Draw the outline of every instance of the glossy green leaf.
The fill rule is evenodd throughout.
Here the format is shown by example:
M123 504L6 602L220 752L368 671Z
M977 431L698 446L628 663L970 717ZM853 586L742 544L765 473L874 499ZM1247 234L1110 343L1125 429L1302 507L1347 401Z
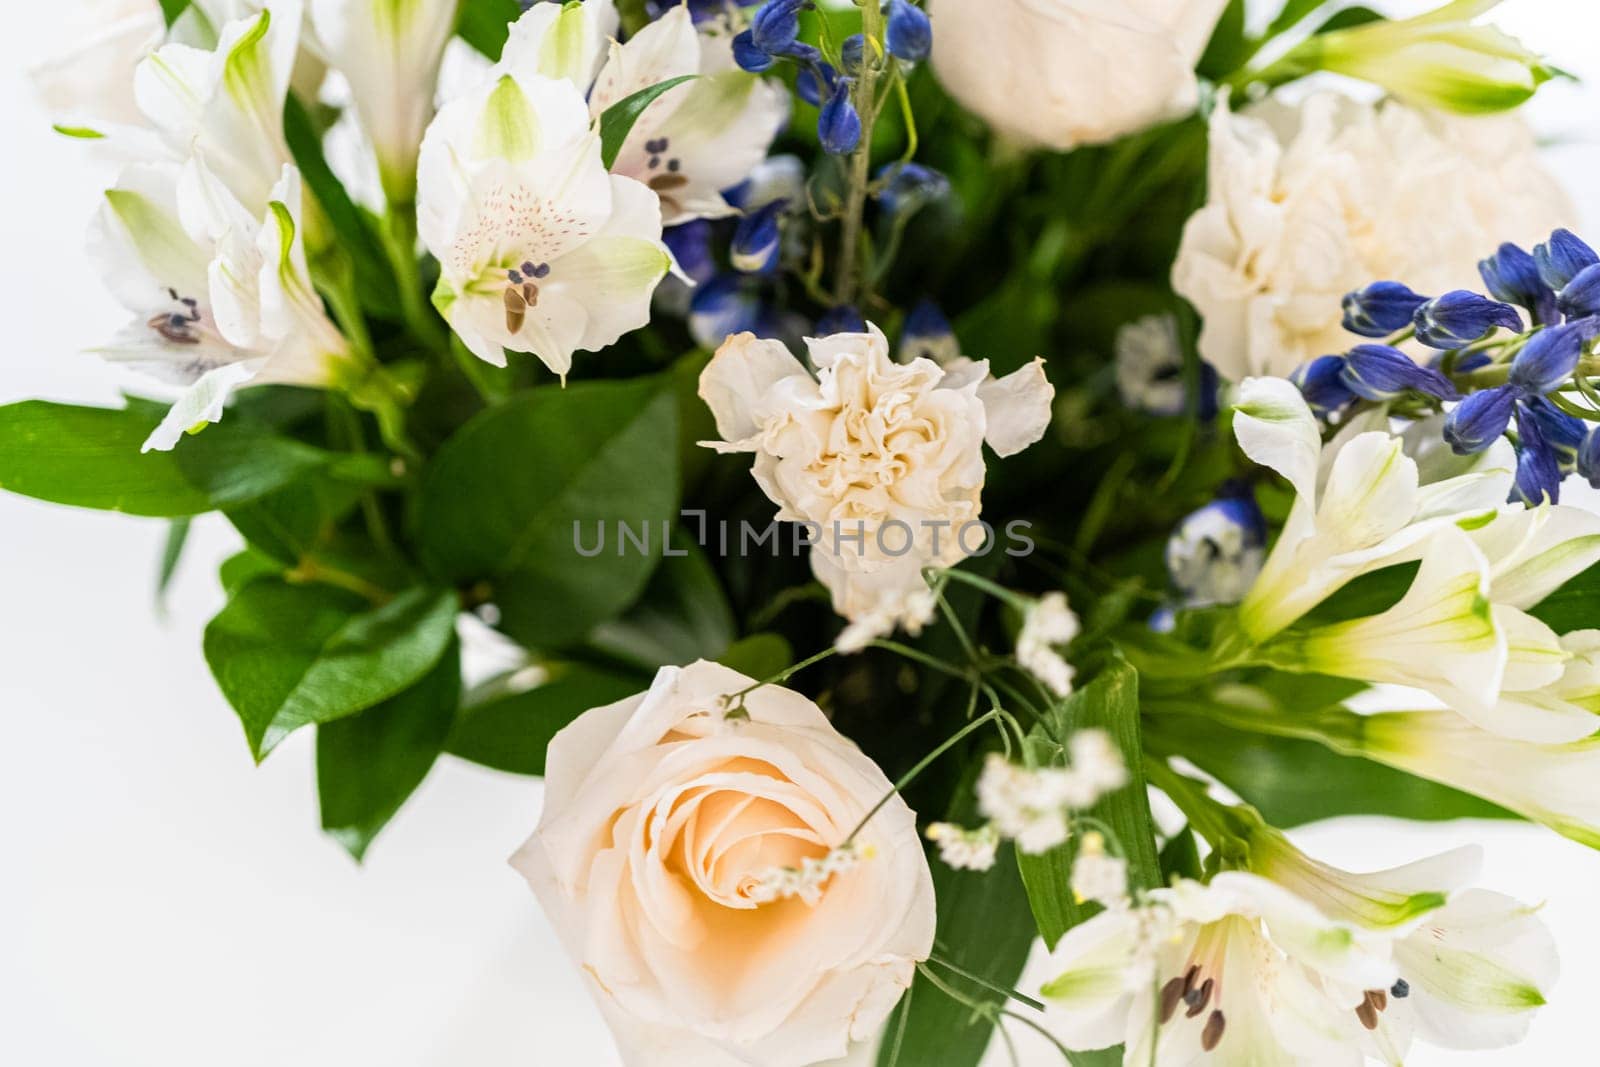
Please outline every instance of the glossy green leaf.
M1216 778L1253 807L1272 825L1286 829L1328 818L1350 815L1376 815L1421 821L1441 821L1459 818L1513 818L1517 816L1481 799L1363 759L1336 754L1318 743L1237 731L1197 715L1160 715L1149 720L1150 739L1164 752L1181 755Z
M673 395L656 379L602 382L530 390L478 416L445 445L432 464L421 496L418 536L424 561L441 580L457 586L488 582L506 633L529 648L558 648L579 642L598 624L619 614L639 597L660 559L661 541L678 511L677 420ZM650 543L648 552L619 542L619 522ZM595 551L603 530L604 546Z
M1318 11L1329 6L1331 0L1287 0L1280 12L1274 19L1268 28L1266 37L1270 39L1278 36L1292 29Z
M453 755L499 770L528 775L544 775L546 748L553 736L585 712L645 691L649 681L634 676L610 673L583 666L551 666L552 679L536 688L492 699L463 709L447 742L447 750Z
M187 518L178 518L170 522L158 570L156 588L156 600L158 608L164 610L166 595L175 576L183 555L191 529L191 520Z
M170 28L190 6L191 0L160 0L160 5L166 26Z
M724 653L717 657L718 662L755 680L763 680L774 677L797 662L789 641L780 635L771 633L760 633L745 638L731 645Z
M600 123L602 160L607 170L614 165L629 134L640 117L651 104L667 92L679 85L694 79L696 75L683 75L666 80L639 91L608 107L601 115Z
M1596 565L1571 580L1532 609L1530 613L1562 634L1584 629L1600 628L1600 565Z
M324 478L314 476L226 512L226 516L250 545L288 567L295 567L306 557L332 540L338 523L354 509L361 490Z
M219 581L226 595L231 598L236 592L257 578L279 576L284 572L285 568L280 562L254 549L249 547L224 561L219 568Z
M368 710L317 727L317 781L322 828L360 861L373 841L429 773L449 737L460 700L461 679L458 647L453 641L435 666L418 684Z
M736 637L736 624L718 575L704 552L681 530L673 531L670 556L662 560L640 601L621 618L600 624L591 635L588 644L619 659L650 670L666 665L685 665L700 659L715 660L725 652Z
M1142 771L1143 749L1139 716L1139 675L1126 661L1118 657L1088 685L1078 690L1048 715L1030 738L1030 746L1040 761L1061 762L1063 746L1075 730L1101 728L1113 738L1131 775L1130 784L1105 796L1090 813L1111 828L1125 851L1131 887L1146 889L1158 888L1164 883ZM1075 839L1043 855L1018 854L1018 861L1039 932L1052 949L1064 933L1099 910L1096 906L1077 903L1070 887L1071 870L1077 847Z
M319 585L295 586L267 576L239 588L205 631L204 650L215 679L241 720L252 752L259 761L292 731L309 724L330 722L371 708L416 684L439 660L453 636L458 605L454 592L415 588L376 608L345 591Z
M1246 36L1246 0L1230 0L1218 20L1206 49L1196 68L1202 76L1216 80L1224 79L1240 68L1249 57L1250 43Z
M457 33L478 51L492 60L500 58L509 35L509 26L522 15L522 7L517 0L462 0L457 29Z
M1164 881L1169 884L1175 879L1184 878L1198 881L1203 874L1196 836L1191 827L1185 826L1180 832L1171 838L1161 850L1160 861Z
M50 502L151 517L186 517L254 500L330 464L331 454L272 434L244 421L225 421L183 441L171 452L140 453L140 447L161 418L161 409L142 402L121 410L76 406L40 401L26 401L0 407L0 488Z

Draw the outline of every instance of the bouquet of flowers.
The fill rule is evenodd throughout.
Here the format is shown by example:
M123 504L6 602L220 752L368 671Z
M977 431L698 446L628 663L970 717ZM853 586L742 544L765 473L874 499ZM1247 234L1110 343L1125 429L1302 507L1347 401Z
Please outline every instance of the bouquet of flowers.
M964 1067L1029 1028L1075 1065L1400 1063L1413 1042L1492 1049L1521 1039L1556 978L1555 944L1531 907L1475 885L1475 849L1352 874L1304 853L1284 831L1332 815L1522 818L1600 848L1600 516L1559 500L1572 479L1600 479L1600 255L1569 230L1571 210L1514 110L1560 73L1484 19L1496 0L1457 0L1405 21L1325 0L1286 0L1258 27L1238 0L569 0L124 0L39 80L60 132L123 165L91 228L98 275L131 315L98 352L151 378L115 410L33 401L0 408L0 486L38 499L167 520L169 576L193 516L220 511L243 539L220 573L228 603L204 631L204 654L258 761L295 730L314 728L322 827L359 859L443 755L545 780L539 823L515 858L633 1064L801 1066L853 1054L882 1065ZM502 668L464 677L463 652L490 642Z

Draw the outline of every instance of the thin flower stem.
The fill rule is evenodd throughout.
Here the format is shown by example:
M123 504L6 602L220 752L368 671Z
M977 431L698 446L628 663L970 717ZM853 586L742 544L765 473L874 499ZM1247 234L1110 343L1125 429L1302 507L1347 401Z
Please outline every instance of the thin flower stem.
M857 300L863 253L861 235L869 184L874 125L878 109L875 96L880 63L883 59L883 12L876 2L868 2L861 7L863 35L865 43L862 67L855 89L854 105L862 125L860 140L850 159L849 182L841 229L838 270L834 295L835 305L852 305Z
M330 566L307 554L294 569L285 573L284 578L292 584L321 584L351 592L368 600L376 606L382 606L393 598L390 592L374 583L341 569Z
M1070 1062L1074 1052L1069 1049L1053 1034L1041 1024L1020 1013L1008 1010L1002 1010L1002 1015L1006 1018L1019 1022L1033 1030L1045 1039L1065 1058Z
M333 431L346 449L357 454L367 454L366 444L359 417L341 395L329 393L328 404ZM380 552L391 558L399 558L399 552L389 531L375 492L369 488L362 492L359 503L369 535Z
M1241 840L1228 819L1223 805L1216 801L1197 783L1173 770L1164 759L1147 757L1145 763L1146 779L1162 790L1187 817L1191 826L1220 854L1229 843Z
M909 771L894 783L893 787L865 814L839 847L845 847L852 843L874 816L907 787L926 769L963 740L992 721L1000 721L1004 713L996 708L965 726L919 762Z
M907 1031L915 985L913 982L907 989L896 1011L896 1022L889 1048L889 1053L886 1061L886 1067L898 1067L905 1036Z
M892 652L928 668L948 676L970 681L973 676L971 671L963 671L950 666L919 650L891 640L879 638L870 642L870 646Z
M836 654L838 650L832 646L769 677L734 693L725 695L723 699L728 707L737 707L749 694L767 686L783 684L796 674L803 670Z
M957 581L979 589L1021 610L1025 611L1033 605L1033 599L1008 589L991 580L970 572L953 568L936 572L940 577Z
M436 353L444 353L449 343L448 335L431 305L424 296L416 251L417 225L414 204L392 205L381 229L382 243L394 275L403 317L409 330L417 340Z
M1046 1007L1043 1003L1016 990L998 985L936 954L930 954L928 962L939 966L988 991L1018 1002L1037 1011L1043 1011Z

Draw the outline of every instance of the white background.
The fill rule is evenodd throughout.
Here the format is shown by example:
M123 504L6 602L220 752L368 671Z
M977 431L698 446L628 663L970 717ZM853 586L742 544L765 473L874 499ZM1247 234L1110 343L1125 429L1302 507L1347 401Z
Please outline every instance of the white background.
M263 768L253 768L236 720L214 688L200 654L200 629L221 603L213 572L234 541L218 523L200 523L164 621L153 611L152 592L162 524L63 509L0 495L0 924L0 1063L44 1067L504 1067L543 1064L607 1067L617 1061L598 1018L526 888L504 862L538 818L539 785L445 760L360 867L317 832L309 730L286 743ZM62 19L54 5L34 4L0 36L0 315L0 402L29 397L111 402L121 381L81 351L122 323L81 252L79 234L106 175L50 130L31 102L24 73ZM1548 904L1545 915L1564 947L1565 977L1527 1044L1512 1052L1453 1057L1419 1052L1412 1063L1531 1064L1592 1060L1595 997L1600 991L1600 922L1594 903L1600 857L1530 827L1468 823L1421 828L1350 819L1299 835L1320 857L1360 870L1475 840L1489 849L1486 885ZM1600 12L1586 0L1511 0L1501 20L1567 68L1600 80ZM1568 143L1551 154L1599 227L1597 91L1561 86L1543 96L1534 111L1543 131Z

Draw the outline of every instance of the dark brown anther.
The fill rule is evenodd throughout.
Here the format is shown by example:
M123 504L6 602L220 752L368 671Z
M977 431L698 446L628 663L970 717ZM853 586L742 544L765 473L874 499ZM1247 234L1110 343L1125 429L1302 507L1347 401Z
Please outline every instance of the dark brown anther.
M1188 1007L1186 1017L1193 1018L1202 1013L1210 1001L1215 984L1213 978L1208 978L1196 989L1192 989L1183 997Z
M1223 1012L1219 1009L1212 1012L1205 1025L1201 1037L1201 1044L1204 1051L1210 1052L1216 1049L1223 1036L1226 1023Z
M1382 1012L1387 1009L1388 1000L1387 993L1382 990L1372 990L1367 993L1367 997L1377 1012Z
M689 184L688 178L677 173L655 175L648 183L648 187L659 193L665 191L679 189Z
M1377 1029L1379 1020L1377 1011L1374 1007L1370 995L1355 1009L1358 1019L1367 1030L1372 1031Z
M504 303L506 327L510 334L515 335L519 333L525 322L528 305L521 292L516 287L506 288L504 295Z
M1200 974L1200 968L1198 964L1192 964L1185 973L1183 983L1183 995L1186 1000L1194 990Z
M1160 999L1160 1009L1159 1018L1162 1025L1171 1020L1184 994L1184 980L1176 977L1167 982L1162 989Z
M526 303L528 308L537 308L539 299L539 290L532 282L528 282L523 285L522 292L523 299Z

